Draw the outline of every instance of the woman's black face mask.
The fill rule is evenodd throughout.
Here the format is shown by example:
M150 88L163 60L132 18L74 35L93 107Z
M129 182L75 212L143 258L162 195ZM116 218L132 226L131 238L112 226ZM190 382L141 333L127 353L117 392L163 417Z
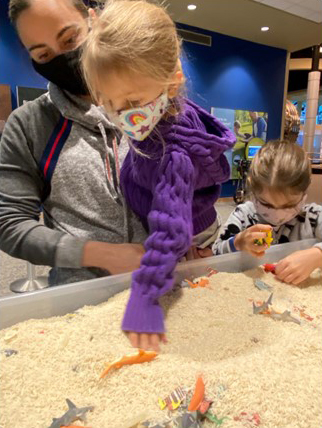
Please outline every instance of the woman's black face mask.
M78 48L55 57L50 61L46 63L38 63L32 59L33 66L36 71L45 78L59 87L75 95L89 95L89 91L82 75L80 64L82 46L79 46Z

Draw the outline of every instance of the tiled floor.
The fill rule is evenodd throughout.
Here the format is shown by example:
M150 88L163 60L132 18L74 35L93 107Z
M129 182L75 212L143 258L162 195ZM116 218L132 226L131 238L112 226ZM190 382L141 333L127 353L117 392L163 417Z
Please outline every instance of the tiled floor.
M11 293L9 287L10 283L16 280L27 276L27 271L26 262L19 259L13 258L2 252L0 252L0 296L3 296L7 294ZM235 206L234 202L220 202L216 204L216 208L220 215L222 219L222 224L226 221L230 213L231 213ZM36 266L36 275L47 275L50 268L46 266Z

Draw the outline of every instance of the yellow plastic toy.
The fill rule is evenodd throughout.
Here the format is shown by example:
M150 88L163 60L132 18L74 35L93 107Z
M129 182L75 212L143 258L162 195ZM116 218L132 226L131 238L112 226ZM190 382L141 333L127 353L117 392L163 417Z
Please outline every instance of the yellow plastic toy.
M263 243L266 243L269 249L273 240L272 235L272 230L268 230L270 231L260 231L262 232L266 232L266 238L263 238L257 239L254 241L255 245L259 245L260 246L265 244Z

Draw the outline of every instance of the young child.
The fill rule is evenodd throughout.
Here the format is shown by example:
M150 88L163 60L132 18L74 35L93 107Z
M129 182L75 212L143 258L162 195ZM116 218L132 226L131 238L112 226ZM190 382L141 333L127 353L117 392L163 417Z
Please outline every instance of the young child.
M251 200L238 206L229 217L224 227L223 233L213 246L213 251L215 255L241 250L247 252L256 257L263 257L268 245L260 246L255 243L256 239L265 238L267 231L272 230L273 244L283 243L312 238L322 241L322 206L314 203L305 204L307 190L310 184L311 167L309 159L303 149L296 144L288 141L270 141L258 152L252 162L247 180L248 188L251 194ZM322 268L322 242L319 242L309 249L296 252L280 261L276 267L277 278L287 283L297 285L308 277L315 268Z
M177 263L186 253L192 243L203 248L215 242L218 225L214 204L220 193L220 184L229 178L229 166L223 153L234 145L235 136L215 118L192 102L178 95L184 80L180 64L180 45L174 23L162 7L143 1L120 1L108 2L103 12L94 23L83 52L83 66L85 78L94 96L105 108L109 117L129 138L130 148L121 170L120 183L127 202L149 231L149 236L145 243L146 252L138 270L133 273L131 293L121 328L128 333L131 343L137 347L159 349L158 342L164 339L163 313L158 301L163 294L170 290L173 284L173 273Z

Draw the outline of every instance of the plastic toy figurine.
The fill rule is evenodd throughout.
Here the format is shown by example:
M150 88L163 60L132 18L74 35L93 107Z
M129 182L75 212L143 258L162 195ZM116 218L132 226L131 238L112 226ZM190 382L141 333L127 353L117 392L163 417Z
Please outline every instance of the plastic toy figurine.
M60 428L63 426L70 426L70 424L77 420L79 420L85 423L86 423L86 414L88 411L92 411L94 410L94 406L90 406L79 408L73 403L68 399L66 399L67 404L68 406L68 410L64 415L59 418L53 418L53 421L49 428Z
M168 409L172 411L178 409L183 401L184 401L187 395L187 391L184 389L180 387L178 387L168 396L163 400L159 398L158 402L160 409L163 410L167 407Z
M293 307L295 308L293 308L296 313L299 313L300 317L303 318L308 321L313 321L314 319L315 318L309 315L305 312L306 308L305 306L300 307L296 306Z
M100 378L104 378L109 372L112 368L118 369L124 366L125 365L140 364L146 362L152 361L158 355L156 352L152 351L145 351L141 349L140 348L138 354L131 354L124 356L121 358L109 364L108 365L101 375Z
M229 419L228 417L224 417L219 419L216 415L209 412L207 412L204 416L209 420L212 422L216 424L216 426L221 426L223 424L224 420Z
M62 426L59 428L90 428L92 427L88 427L76 425L70 425L68 426Z
M250 427L256 427L260 425L261 423L260 417L258 413L253 413L241 412L239 416L235 416L234 419L235 421L239 421L244 422L244 427L245 426ZM246 422L247 425L245 425Z
M268 263L263 265L264 271L268 273L269 272L273 273L274 274L275 274L276 264L270 264Z
M272 232L271 230L266 232L266 238L255 239L254 242L255 245L259 245L260 246L265 244L263 243L266 243L268 248L270 247L273 240L272 236ZM262 231L260 232L264 232L266 231Z
M192 413L186 412L184 414L175 419L175 426L179 428L201 428L202 426L199 421L197 412Z
M1 352L5 352L4 353L6 357L10 357L10 356L18 354L18 351L17 351L13 349L5 349Z
M209 286L209 279L206 277L202 277L197 281L190 281L186 279L185 282L187 282L191 288L203 287L202 288Z
M195 390L189 405L188 410L189 412L193 412L198 410L201 404L204 400L205 390L205 386L203 380L201 376L199 376L196 382Z
M213 402L214 401L204 399L201 403L198 408L198 412L199 412L203 415L208 411Z
M293 322L297 324L301 325L301 322L296 318L292 316L290 311L286 310L282 313L276 311L272 308L269 308L270 305L272 305L272 301L273 293L272 293L267 301L262 304L259 306L255 306L254 301L253 304L253 313L256 314L260 314L268 316L276 320L280 320L286 322Z
M254 285L260 290L271 291L273 287L267 284L263 281L259 279L254 279Z
M263 302L260 306L256 306L253 301L253 314L262 314L268 311L269 307L269 305L272 305L272 300L273 294L272 292L267 301Z
M265 314L276 320L280 320L286 322L291 322L301 325L301 322L296 318L292 316L290 311L288 310L286 310L282 313L277 312L272 309L271 309L269 313Z
M213 276L213 275L218 273L218 271L209 267L207 269L208 275L206 276L210 277Z

